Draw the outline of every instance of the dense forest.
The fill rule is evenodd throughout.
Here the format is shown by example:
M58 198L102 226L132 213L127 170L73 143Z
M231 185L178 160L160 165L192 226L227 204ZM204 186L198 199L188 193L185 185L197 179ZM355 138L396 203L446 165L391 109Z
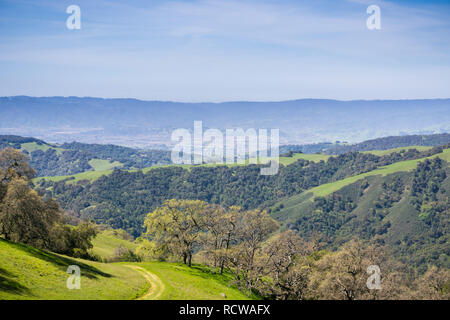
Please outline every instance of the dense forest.
M394 136L380 138L374 139L351 145L335 145L324 150L328 154L340 154L355 151L384 150L395 148L411 146L435 146L444 145L450 142L450 133L441 133L443 134L425 135L416 135Z
M401 261L424 271L429 263L450 269L449 227L450 195L450 169L447 163L439 158L420 162L416 170L409 172L399 172L386 176L372 176L360 180L324 197L318 196L311 201L307 193L298 202L294 210L282 202L272 208L272 215L287 229L295 230L303 239L319 238L322 242L328 243L329 247L337 248L355 236L390 248L395 256Z
M334 143L328 142L322 142L324 143L319 143L300 145L292 145L294 144L284 145L280 146L280 151L279 149L280 154L285 154L290 152L294 152L296 153L300 152L310 154L317 153L321 153L328 149L330 149L337 145L339 142Z
M90 164L90 160L97 159L105 160L119 164L123 169L142 168L152 166L158 164L166 164L170 163L170 152L161 150L141 150L125 147L113 145L85 144L76 142L59 145L50 144L38 139L32 138L26 138L18 136L0 136L0 150L10 147L21 150L30 157L30 164L37 172L37 176L54 176L69 175L96 169ZM31 151L27 150L24 144L33 144Z
M337 141L333 143L329 142L311 144L301 145L285 145L280 147L280 154L288 153L288 152L319 153L324 153L332 155L337 155L349 152L358 152L374 150L384 150L402 147L415 146L435 146L444 145L450 142L450 134L446 133L441 134L423 135L415 135L393 136L373 139L354 144L349 144L342 141Z
M75 142L58 145L48 143L38 139L9 135L0 135L0 150L9 147L19 149L29 155L31 166L37 170L37 176L59 176L70 175L92 170L96 170L89 161L96 159L105 160L118 165L123 169L143 168L152 166L171 163L170 151L164 150L140 150L116 145L88 144ZM338 141L334 143L327 142L303 145L281 145L279 151L282 155L294 152L311 153L325 153L333 155L337 155L349 152L357 152L371 150L384 150L392 148L411 146L435 146L444 145L450 142L450 134L437 134L433 135L417 135L381 138L365 141L351 146ZM24 148L24 144L36 144L30 151Z
M0 135L0 150L5 149L3 148L11 147L16 149L20 149L21 148L21 144L26 143L30 143L34 142L38 144L38 145L42 145L46 143L45 142L41 140L35 138L29 137L24 137L13 135Z
M281 166L278 174L273 176L260 175L259 165L237 166L194 166L188 169L177 167L169 167L155 168L145 173L141 171L131 172L118 169L108 176L103 176L94 182L80 181L76 185L65 180L57 182L42 180L37 186L41 193L58 199L64 209L82 217L92 219L99 223L108 224L115 228L121 228L135 236L141 235L144 215L167 199L196 199L229 207L235 205L248 209L269 207L279 200L325 183L336 181L354 175L370 171L382 166L405 160L417 159L442 152L442 147L438 147L422 152L413 149L381 156L353 152L333 157L326 161L314 162L301 159L289 166Z

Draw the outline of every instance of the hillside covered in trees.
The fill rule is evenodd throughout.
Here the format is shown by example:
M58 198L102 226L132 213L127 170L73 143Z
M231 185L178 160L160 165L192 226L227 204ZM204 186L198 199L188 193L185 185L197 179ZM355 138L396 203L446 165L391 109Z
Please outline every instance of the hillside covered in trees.
M321 241L328 243L329 247L337 248L355 236L389 247L398 259L423 271L429 263L450 269L449 245L450 181L450 169L448 163L438 158L418 162L417 168L411 171L400 171L385 176L379 175L368 176L324 196L319 196L307 191L299 195L280 202L271 208L272 214L285 228L296 231L302 238L309 239L320 236Z
M315 162L302 159L281 168L276 176L263 176L259 174L259 165L233 166L195 166L188 168L172 166L152 169L145 173L141 171L131 172L117 169L108 176L103 176L92 182L82 180L71 184L70 180L54 181L41 180L36 187L42 195L57 198L65 210L78 219L92 219L96 222L125 230L136 237L143 235L145 217L148 212L156 209L168 199L182 199L199 200L225 207L239 206L245 210L268 209L284 230L293 230L304 239L317 239L329 249L336 249L355 237L385 246L400 260L424 272L429 264L450 268L448 232L449 194L449 149L448 145L420 151L413 149L397 150L381 155L370 153L351 152L331 157L326 161Z
M0 135L0 150L10 147L20 150L29 156L30 160L30 164L37 172L37 176L54 176L75 174L88 171L110 169L116 167L120 167L124 169L143 168L158 164L166 164L170 163L170 152L161 150L141 150L125 147L113 145L87 144L74 142L70 143L65 143L61 145L51 144L38 139L7 135Z
M170 151L166 150L144 150L108 144L89 144L74 142L59 144L48 143L40 139L10 135L0 135L0 150L10 147L20 150L29 156L31 165L37 172L37 177L71 175L91 171L101 171L115 168L128 169L140 169L158 165L171 164ZM347 145L340 142L332 143L322 143L303 145L285 145L280 147L280 154L286 154L294 152L300 152L308 154L321 153L336 155L348 152L357 152L373 150L383 150L400 147L415 146L438 146L450 143L450 134L436 134L432 135L420 135L381 138L362 142L354 145Z
M315 162L301 159L287 166L281 166L278 174L273 176L260 175L260 165L236 166L193 166L188 169L174 166L155 168L144 173L142 171L130 172L118 169L108 176L103 176L92 182L84 180L73 183L68 180L57 181L41 180L37 186L47 196L57 198L65 210L71 211L77 215L110 225L115 228L122 228L137 237L142 231L143 216L167 199L173 198L184 199L197 199L226 206L238 205L246 209L265 207L283 198L323 184L366 172L397 162L422 158L442 152L442 148L437 147L426 151L409 150L404 152L396 152L381 156L353 152L330 158L326 161Z
M368 140L360 143L349 145L335 145L324 150L328 154L340 154L348 152L358 151L358 152L374 150L384 150L410 146L435 146L444 145L450 142L450 133L441 133L443 134L425 135L416 135L394 136L387 137Z
M350 152L316 161L301 159L282 166L276 176L259 175L259 165L223 166L159 167L145 172L116 169L111 174L92 181L82 180L72 184L70 179L58 181L42 179L31 189L35 171L27 162L27 155L13 148L6 148L0 154L0 247L31 262L28 252L34 252L32 261L43 254L34 249L14 244L16 242L74 257L107 262L127 262L134 269L156 279L148 270L169 277L172 262L183 262L188 269L176 268L175 284L190 269L195 269L199 278L211 278L212 285L238 298L299 299L448 299L449 241L449 144L438 147L420 149L409 148L384 152ZM110 284L105 269L122 274L115 282L122 286L126 277L136 278L136 274L115 265L109 266L96 265L96 272L102 279L102 294L107 296ZM383 291L372 290L366 285L368 265L382 266ZM171 296L159 278L157 296ZM9 278L1 275L0 279L9 292L14 292ZM32 280L39 282L32 268L27 273ZM99 233L100 224L103 230L113 227L115 231ZM58 258L47 252L47 261ZM110 255L106 260L95 253ZM12 266L2 263L8 270Z
M349 152L359 152L375 150L385 150L404 147L415 146L438 146L450 143L450 133L441 133L443 134L419 135L414 135L392 136L373 139L364 141L359 143L351 144L342 141L319 143L303 145L285 145L280 147L280 154L286 153L290 151L308 153L324 153L332 155L337 155Z

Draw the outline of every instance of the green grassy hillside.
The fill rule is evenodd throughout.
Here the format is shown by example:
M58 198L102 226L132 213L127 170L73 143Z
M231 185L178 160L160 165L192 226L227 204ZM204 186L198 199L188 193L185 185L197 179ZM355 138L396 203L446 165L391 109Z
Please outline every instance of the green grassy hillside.
M303 208L316 197L329 195L347 186L365 178L378 175L385 176L393 173L410 171L416 168L418 163L426 159L430 159L438 157L450 163L450 149L445 149L442 153L434 155L430 157L420 159L397 162L368 172L350 177L330 183L323 184L317 187L308 190L300 194L288 198L277 203L272 207L273 215L278 218L292 216L292 212Z
M129 263L102 263L72 258L36 249L30 246L14 243L0 239L0 300L42 299L47 300L77 300L81 299L97 300L160 299L165 300L182 299L198 299L202 300L229 299L246 300L250 298L231 285L232 276L228 274L222 275L213 273L207 268L196 264L191 268L181 264L161 262ZM69 265L78 265L81 269L81 289L69 290L66 285L69 275L66 271ZM97 252L111 253L110 249L120 242L106 234L99 237L95 240ZM226 298L222 297L221 293L226 294Z
M130 299L134 299L145 293L150 286L142 275L127 267L119 264L105 264L79 259L70 258L36 249L25 245L13 243L0 239L0 299ZM69 275L66 271L69 265L78 265L81 269L81 289L69 290L66 285Z
M250 298L236 288L229 286L233 276L229 274L220 275L212 272L207 268L200 265L194 265L190 268L183 264L160 262L150 262L135 264L140 266L158 277L162 281L163 291L158 299L165 300L183 300L187 299L202 300L220 300L224 299L221 295L222 292L226 295L226 299L237 300L248 300Z
M312 154L296 153L291 157L280 157L279 159L279 163L284 165L288 165L293 163L300 159L316 162L322 161L327 161L330 156L329 155L321 154Z
M373 154L379 156L387 155L395 152L399 152L403 150L406 150L415 149L421 152L424 151L426 151L431 149L434 147L428 146L409 146L407 147L401 147L384 150L378 150L364 151L361 153L368 153Z
M38 183L42 180L52 181L56 182L64 180L69 179L67 183L75 183L79 181L84 180L94 181L104 175L108 175L112 173L114 169L109 169L111 170L93 171L86 171L78 174L63 176L52 176L40 177L33 179L33 183Z
M319 234L333 249L356 236L362 239L373 240L390 247L395 255L411 266L415 266L424 272L426 264L434 264L449 268L450 258L447 253L449 235L444 222L448 213L448 196L450 188L449 161L450 149L446 149L443 153L421 159L400 162L362 174L314 188L279 202L271 208L271 215L279 221L283 227L297 230L301 236L307 238ZM417 163L438 157L448 162L441 162L440 170L435 160L433 169Z
M105 230L105 231L98 233L96 237L92 241L93 247L91 250L92 253L102 258L107 260L111 258L114 254L116 249L120 246L122 246L131 250L135 250L137 246L134 242L124 239L117 235L116 230Z
M92 182L103 176L108 176L113 172L113 168L121 167L121 163L116 161L111 163L107 160L94 159L89 161L89 163L96 171L88 171L72 175L58 176L48 176L35 178L32 182L38 183L42 180L52 181L56 182L69 179L67 183L72 184L82 180L88 180ZM325 161L331 156L322 154L309 154L297 153L290 157L279 157L279 163L283 165L288 165L293 163L300 159L316 162ZM155 168L168 167L182 167L188 169L192 168L194 165L157 165L150 167L142 168L143 174ZM213 164L215 163L199 165L208 167L225 165L229 166L248 165L249 161L248 160L241 164L236 163L232 164ZM138 170L136 169L126 171L134 172Z
M89 165L96 171L101 171L108 170L116 168L124 166L123 165L123 164L117 161L112 161L100 159L92 159L89 161Z
M434 155L433 156L420 159L410 160L397 162L387 166L381 167L375 170L365 173L357 175L334 182L321 185L317 187L311 189L307 191L312 193L316 196L325 196L330 194L340 189L345 186L355 182L368 176L381 175L383 176L397 172L410 171L416 168L418 163L426 159L432 159L438 157L446 161L450 161L450 149L445 149L442 153Z
M53 149L55 150L57 154L61 154L65 149L58 147L53 146L48 144L39 144L36 142L28 142L26 143L22 143L21 146L21 150L25 150L30 153L37 150L46 151L49 149Z
M296 215L294 214L296 211L303 210L311 204L312 200L316 197L329 195L347 186L365 178L371 177L379 175L384 176L398 172L407 172L415 169L418 163L426 159L432 159L438 157L450 163L450 149L445 149L442 153L420 159L397 162L368 172L350 177L330 183L323 184L317 187L308 190L300 194L288 198L278 202L272 208L272 215L278 219L285 220L289 217L291 218Z
M109 176L113 171L113 167L119 167L121 163L110 163L106 160L95 160L95 171L88 171L72 175L60 176L50 176L35 178L33 182L38 184L41 180L54 181L56 182L68 179L68 184L76 183L81 180L95 181L102 176ZM280 164L284 165L288 165L293 163L300 159L317 162L322 161L327 161L330 156L323 154L310 154L296 153L291 157L280 157L279 160ZM410 170L414 168L418 161L419 160L411 160L397 163L378 169L380 171L374 174L387 174L401 170ZM429 150L432 147L416 146L409 147L384 150L368 151L364 153L371 153L380 156L403 150L414 149L421 151ZM323 192L328 192L327 188L331 188L328 190L337 190L335 187L339 188L349 183L356 181L355 179L363 178L362 174L360 177L350 177L349 180L343 181L341 185L336 185L332 187L328 185L323 186ZM191 165L155 165L157 166L147 167L142 170L145 173L155 168L175 166L183 167L187 169L191 168ZM432 157L438 156L445 160L450 159L450 149L446 149L443 154L436 155ZM243 164L232 164L228 166L243 165L248 165L248 160ZM201 166L217 166L222 164L205 164ZM322 188L312 191L320 193ZM129 171L137 171L135 170L126 170Z
M107 176L113 173L114 169L109 169L105 170L87 171L80 173L71 175L59 176L50 176L40 177L33 179L33 182L37 184L42 180L52 181L56 182L68 179L67 183L72 184L82 180L88 180L92 182L98 179L103 176ZM177 165L157 165L141 169L145 173L151 170L156 168L174 166L179 166ZM136 172L137 170L136 168L131 170L125 170L131 172ZM188 168L191 166L185 165L179 165L180 167L184 167Z

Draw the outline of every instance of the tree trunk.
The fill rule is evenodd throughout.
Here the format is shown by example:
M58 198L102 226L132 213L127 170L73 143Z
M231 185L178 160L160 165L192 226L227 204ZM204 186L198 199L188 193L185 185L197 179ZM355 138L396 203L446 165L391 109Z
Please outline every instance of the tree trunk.
M188 259L188 267L191 267L192 258L192 254L190 253L189 252Z

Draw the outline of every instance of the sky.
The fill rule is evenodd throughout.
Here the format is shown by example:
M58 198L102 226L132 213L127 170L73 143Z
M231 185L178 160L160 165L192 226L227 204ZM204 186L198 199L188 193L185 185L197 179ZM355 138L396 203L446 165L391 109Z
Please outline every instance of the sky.
M450 97L450 1L421 1L331 0L327 1L261 0L194 0L106 1L57 0L53 1L0 0L0 96L28 95L33 96L84 96L194 102L247 101L275 101L310 98L349 100L360 99L421 99ZM368 30L366 22L370 15L366 11L369 5L378 5L381 13L381 30ZM65 10L71 5L79 5L81 12L81 29L67 29L66 22L70 15Z

